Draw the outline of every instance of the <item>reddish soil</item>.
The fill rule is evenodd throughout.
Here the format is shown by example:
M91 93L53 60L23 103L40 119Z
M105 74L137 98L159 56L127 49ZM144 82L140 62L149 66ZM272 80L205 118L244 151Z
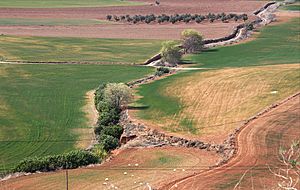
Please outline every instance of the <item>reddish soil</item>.
M214 189L233 189L239 180L242 180L238 188L239 189L248 189L252 186L252 189L266 189L263 187L273 187L276 183L276 179L272 173L268 170L268 165L275 166L280 164L278 161L278 151L280 146L288 147L293 140L298 140L300 136L300 132L299 128L300 124L300 95L299 95L281 105L250 123L242 130L237 139L238 145L238 151L235 157L226 164L220 167L197 174L169 184L160 188L161 189ZM300 189L300 184L296 187Z
M61 8L45 9L30 8L26 9L16 8L0 8L0 18L55 18L74 19L78 18L83 19L105 19L108 14L114 15L155 14L195 13L199 14L228 12L237 13L246 13L251 16L255 9L256 10L265 4L265 1L241 1L235 0L231 1L223 0L214 0L213 4L210 0L187 0L183 1L179 0L163 0L160 6L149 5L155 1L145 0L139 0L137 1L147 2L147 5L139 6L115 7L80 8ZM232 28L239 23L233 22L226 24L220 22L212 24L207 23L201 24L175 24L177 25L167 24L160 25L158 24L144 24L134 25L126 24L116 25L110 24L83 26L0 26L0 34L11 35L43 36L86 37L109 38L126 38L149 39L178 39L181 31L187 28L193 28L199 30L207 38L212 38L221 37L232 32ZM253 19L253 15L249 18Z
M148 182L153 187L158 186L174 179L179 179L183 177L206 169L217 162L219 158L215 153L197 149L190 149L171 147L161 147L159 148L129 149L120 151L113 159L101 166L71 170L69 170L69 189L76 190L91 190L108 189L112 184L120 189L145 189ZM0 183L0 190L30 190L34 189L55 190L65 189L65 171L59 171L57 172L38 174L11 179ZM105 181L105 177L110 180ZM123 174L127 171L126 175Z

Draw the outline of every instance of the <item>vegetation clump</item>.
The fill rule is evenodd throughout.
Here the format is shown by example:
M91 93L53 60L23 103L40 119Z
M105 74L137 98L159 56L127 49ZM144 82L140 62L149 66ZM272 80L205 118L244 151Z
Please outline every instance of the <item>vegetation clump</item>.
M197 31L192 29L187 29L183 31L181 35L182 35L182 45L186 53L195 53L200 52L203 48L203 38L201 34Z
M27 158L21 161L13 170L15 172L31 172L42 171L40 172L53 171L59 169L73 169L81 166L85 166L91 164L99 163L100 161L100 157L91 152L86 151L82 150L75 150L77 151L73 151L66 153L58 155L49 156L43 157L35 157Z
M162 14L157 16L153 14L147 15L132 15L134 16L126 15L119 15L121 16L113 15L107 15L106 19L110 21L121 22L126 22L135 24L140 23L147 23L145 24L156 23L160 24L165 23L173 23L171 24L180 23L188 23L193 22L198 23L198 24L202 22L207 21L211 23L218 20L224 22L228 22L232 20L236 22L240 20L246 21L248 18L247 14L237 14L233 13L227 14L223 13L219 14L210 13L206 15L194 14L178 14L170 15Z
M98 141L105 151L109 151L114 149L119 146L119 140L123 132L123 128L119 125L118 125L122 108L128 104L131 101L132 97L131 89L126 85L122 83L107 83L99 85L95 93L95 105L100 114L98 119L97 126L94 131L97 136Z
M165 74L170 73L170 69L165 67L158 67L155 74L157 76L161 76Z
M162 45L161 53L162 59L160 59L164 62L166 62L172 65L175 65L179 63L181 59L182 53L180 52L181 48L180 48L178 43L175 41L165 41L167 42L163 42Z

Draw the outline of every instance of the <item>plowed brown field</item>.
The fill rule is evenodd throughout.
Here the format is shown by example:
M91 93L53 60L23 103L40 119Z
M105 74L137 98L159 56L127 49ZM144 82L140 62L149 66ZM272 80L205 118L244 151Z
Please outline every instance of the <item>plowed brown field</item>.
M195 13L199 14L228 12L245 13L251 15L251 13L262 6L267 2L261 1L240 1L236 0L232 1L222 0L214 0L214 2L207 0L197 0L199 1L189 0L184 1L176 0L170 0L162 1L161 6L155 6L149 5L155 1L143 0L138 1L147 2L147 5L139 6L113 7L81 8L57 8L45 9L29 8L25 9L15 8L0 8L0 18L44 18L51 19L55 18L72 19L105 19L107 14L115 15L156 14ZM199 30L207 38L212 38L221 37L227 34L231 33L233 27L239 23L231 22L226 24L218 22L220 23L186 24L161 24L149 24L151 25L143 24L136 25L126 24L121 24L117 25L109 24L83 26L0 26L0 34L11 35L41 36L80 37L118 38L156 39L178 39L181 31L187 28L193 28Z
M300 127L300 94L250 123L242 130L237 139L238 145L238 151L236 156L226 164L222 166L209 171L206 171L194 176L174 182L161 188L162 189L178 189L182 190L211 189L233 189L239 180L242 180L238 188L239 189L265 189L265 187L274 187L276 184L276 179L272 173L268 170L268 165L278 165L278 152L280 146L288 147L293 140L299 140L300 134L299 125ZM296 187L300 189L300 184Z
M174 179L178 179L196 172L208 169L208 167L213 165L220 159L215 153L196 149L189 149L170 147L164 147L162 148L126 149L117 154L110 162L105 163L101 166L90 168L85 168L73 170L69 170L69 189L76 190L90 190L113 189L112 186L117 187L120 189L146 189L148 184L153 187L161 185ZM58 190L65 189L65 171L59 171L59 172L39 174L21 177L2 182L0 182L0 190L34 190L38 189L49 190ZM107 182L104 180L108 178Z

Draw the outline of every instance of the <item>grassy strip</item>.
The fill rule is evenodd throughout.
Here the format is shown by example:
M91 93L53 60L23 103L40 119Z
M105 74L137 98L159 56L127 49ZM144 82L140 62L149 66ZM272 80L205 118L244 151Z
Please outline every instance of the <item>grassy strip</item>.
M54 8L75 7L98 7L119 6L126 6L143 5L143 3L138 2L134 2L123 0L84 0L86 1L78 0L20 0L2 0L4 1L0 1L0 7L22 8Z
M95 62L118 63L125 63L129 64L138 63L138 64L142 63L147 59L157 53L161 46L161 41L155 40L143 40L121 39L101 39L73 38L51 37L29 37L7 36L0 36L1 43L0 52L0 60L17 61L24 61L63 62L73 61L76 62Z
M6 169L11 167L22 158L30 156L42 156L54 154L59 154L73 149L80 134L78 129L89 127L82 108L85 103L84 97L86 92L97 87L100 82L127 82L144 76L153 70L145 67L131 67L119 65L6 65L0 64L0 147L0 169Z
M300 28L299 21L300 23L300 18L296 18L290 22L278 25L269 26L261 30L261 34L258 35L256 39L250 42L232 46L228 47L214 48L200 54L190 55L185 58L185 62L189 62L197 64L195 67L217 68L232 67L240 67L251 66L276 64L291 63L298 63L300 59L300 48L299 44L300 40L299 35Z
M108 21L99 20L95 19L39 19L19 18L0 18L0 26L38 26L36 25L45 26L65 26L84 25L96 25L108 23Z

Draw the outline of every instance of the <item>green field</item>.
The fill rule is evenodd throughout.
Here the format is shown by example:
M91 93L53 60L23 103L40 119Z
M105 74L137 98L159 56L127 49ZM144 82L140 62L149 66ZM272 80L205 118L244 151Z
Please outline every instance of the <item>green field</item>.
M278 25L270 26L266 27L262 29L260 35L258 35L256 39L250 42L232 46L228 47L222 47L218 48L210 49L203 53L194 55L190 55L185 58L185 61L194 63L198 64L194 67L216 68L233 67L239 67L274 64L295 63L299 63L300 57L300 45L299 47L300 39L299 33L300 29L300 16L298 18L286 23Z
M105 24L109 22L107 21L100 20L94 19L39 19L19 18L0 18L0 26L61 26L88 25L94 25Z
M257 66L263 66L290 63L299 63L300 59L300 48L299 44L300 40L299 35L300 27L297 23L299 19L283 24L270 26L263 29L256 39L250 42L238 45L231 46L212 49L197 55L193 55L187 56L184 61L193 62L195 67L200 67L216 69ZM136 113L138 117L152 123L163 125L163 128L173 132L178 131L184 131L193 134L200 134L202 130L196 131L194 127L194 120L187 116L193 113L183 114L188 107L193 105L192 102L185 104L181 101L185 94L180 95L184 89L179 90L176 94L177 87L181 86L185 88L196 83L197 79L201 79L201 73L206 73L212 70L202 71L185 72L164 79L159 81L141 86L137 92L142 98L137 101L137 105L141 105L145 108ZM297 71L289 77L284 77L278 81L278 85L285 80L292 82L297 76ZM252 78L247 78L255 74L250 74L243 79L247 79L243 88L247 86L246 84L251 85ZM199 76L187 82L183 84L179 82L197 75ZM207 84L212 84L215 82L223 83L217 79L203 84L204 87ZM202 91L197 92L196 89L189 99L190 100ZM265 92L271 91L277 82L275 82L274 86L270 85ZM289 90L293 91L300 88L297 84ZM179 119L178 123L169 123L175 118ZM260 77L262 81L267 81L272 78L266 79ZM197 99L200 103L194 106L199 106L201 102L200 99ZM211 94L216 94L218 89L214 89L217 90ZM231 81L228 85L234 85ZM202 109L207 111L208 107ZM223 97L230 97L229 94ZM224 85L227 84L224 79ZM213 89L211 86L207 89ZM180 128L173 128L178 127L179 122ZM288 87L288 83L287 85L282 87ZM205 118L210 116L206 115ZM203 99L203 102L207 101ZM199 116L194 116L199 118Z
M291 4L293 5L288 5L283 7L282 9L286 10L295 11L300 11L300 4L293 4L295 5Z
M0 1L0 7L4 7L23 8L54 8L75 7L98 7L117 6L121 6L138 5L142 5L143 3L127 1L125 0L74 0L4 0Z
M105 39L83 38L73 38L51 37L23 37L2 35L0 38L1 43L0 50L0 60L11 61L29 61L33 62L38 61L49 62L68 62L72 61L77 62L91 62L132 64L134 63L138 64L142 63L147 59L159 51L162 42L158 40L143 40L121 39Z
M39 156L59 153L73 149L79 134L74 132L75 129L90 127L86 125L86 120L82 108L85 103L84 97L86 92L97 87L100 82L124 82L139 78L153 71L152 69L144 67L115 65L14 65L0 64L0 150L0 169L9 168L21 159L28 156Z

